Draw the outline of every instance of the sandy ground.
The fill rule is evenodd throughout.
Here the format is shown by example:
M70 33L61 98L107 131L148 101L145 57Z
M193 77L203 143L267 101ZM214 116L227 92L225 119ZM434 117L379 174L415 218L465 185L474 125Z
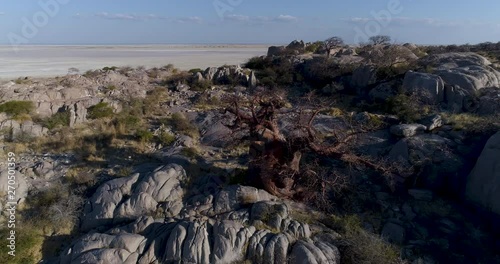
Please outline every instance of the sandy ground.
M37 77L64 75L68 73L68 69L73 67L79 69L82 73L90 69L96 69L108 66L139 66L154 67L172 64L178 68L186 70L194 68L206 68L212 66L220 66L226 64L232 65L244 63L251 57L267 54L267 45L135 45L133 46L23 46L16 52L9 46L0 46L0 80L5 80L28 76Z

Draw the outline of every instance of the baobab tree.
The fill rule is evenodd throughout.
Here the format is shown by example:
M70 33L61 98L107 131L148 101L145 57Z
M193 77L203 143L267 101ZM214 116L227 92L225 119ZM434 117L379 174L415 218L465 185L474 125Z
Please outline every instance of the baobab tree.
M343 39L339 37L335 36L334 37L328 38L328 39L324 41L324 46L326 50L328 58L329 57L330 57L332 48L341 47L345 45L345 43Z
M305 154L311 154L335 159L351 165L364 166L384 174L394 174L395 170L354 153L348 146L355 139L357 134L367 132L361 129L338 133L334 143L325 144L320 142L318 135L313 126L313 122L323 108L314 102L311 107L292 109L284 109L286 103L284 94L268 93L256 94L249 99L233 96L225 99L229 106L224 110L234 115L234 122L226 125L234 131L247 130L250 146L249 183L256 187L261 188L278 197L300 199L318 192L318 188L323 191L327 186L335 185L338 179L334 177L325 177L316 171L301 167L301 160ZM278 124L278 119L283 119L285 116L294 120L293 125L285 135ZM315 182L314 186L310 186L309 182Z
M370 41L372 45L383 45L390 44L391 40L391 38L390 36L382 35L377 35L369 38L369 42Z

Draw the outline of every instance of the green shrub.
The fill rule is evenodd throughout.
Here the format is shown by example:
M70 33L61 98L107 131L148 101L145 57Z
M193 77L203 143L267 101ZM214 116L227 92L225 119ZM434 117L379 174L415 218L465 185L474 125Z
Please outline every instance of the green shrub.
M167 71L173 71L175 68L173 64L168 64L164 66L160 69Z
M183 84L187 84L189 80L192 76L192 74L188 74L190 73L184 71L180 72L173 71L171 76L168 77L163 80L163 85L168 86L174 86L180 83Z
M100 74L98 70L87 70L83 75L84 77L89 78L96 78Z
M199 68L193 68L195 69L190 69L188 72L192 74L195 74L199 72L203 72L203 70Z
M40 123L45 127L51 130L58 127L65 127L69 126L71 115L69 111L66 111L62 112L58 112L54 114L50 117L43 119L42 119Z
M88 118L93 119L100 119L109 117L113 116L113 112L114 112L113 108L107 103L103 102L101 102L97 104L88 108Z
M248 62L245 65L245 67L250 69L257 70L264 70L262 69L268 68L272 66L272 60L266 57L252 57L254 58L250 58Z
M154 134L150 131L148 130L140 129L136 131L136 136L141 142L145 143L149 142L154 138Z
M110 67L105 67L101 69L105 72L111 71L114 71L118 69L116 66L112 66Z
M30 101L10 101L0 105L0 112L3 112L15 118L23 115L27 115L31 114L35 107L34 103Z
M164 124L170 126L175 130L179 132L189 136L193 138L197 138L199 137L199 133L198 128L194 125L188 120L185 117L182 113L174 113L169 119L165 120L164 119Z
M499 130L500 126L500 122L498 121L498 117L492 116L478 116L473 114L467 113L463 113L459 114L443 114L445 120L452 125L453 129L463 131L470 134L492 134Z
M342 263L352 264L363 263L385 263L389 264L394 263L400 263L400 259L398 250L396 247L385 241L379 236L364 230L361 224L361 220L356 215L349 215L341 217L334 216L324 221L324 224L337 231L341 234L345 243L342 243L340 248L343 253L342 258Z
M181 150L181 154L189 158L193 159L199 156L200 155L198 149L197 149L193 147L186 147L188 148L184 148Z
M387 100L387 107L389 112L398 116L399 118L407 123L412 123L422 118L430 112L430 107L421 103L416 96L409 95L403 94L399 94Z
M142 122L142 120L138 117L134 115L126 114L122 114L114 120L114 124L117 129L118 132L122 134L126 134L131 130L135 130L139 128Z
M175 135L172 134L167 132L162 132L158 137L158 142L163 145L169 146L173 144L171 143L174 143L176 138L175 139Z
M212 86L212 81L208 80L194 80L190 85L191 89L195 91L204 91L210 89Z
M32 226L31 224L23 223L22 226L22 230L17 228L16 233L16 245L15 257L7 254L9 249L6 246L0 253L0 263L19 264L36 263L40 263L42 257L40 252L43 246L44 238L43 234L39 229ZM9 236L10 229L2 228L0 231L0 236L5 239Z
M317 41L307 46L305 50L306 50L306 52L316 53L323 45L324 43L321 41Z
M114 85L108 85L106 88L107 91L113 91L117 89L118 88Z

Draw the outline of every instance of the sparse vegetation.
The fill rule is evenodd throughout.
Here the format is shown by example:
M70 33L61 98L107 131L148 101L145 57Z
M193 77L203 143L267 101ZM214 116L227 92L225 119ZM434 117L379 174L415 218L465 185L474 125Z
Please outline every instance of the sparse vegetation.
M322 221L325 225L337 231L342 235L343 239L340 246L342 253L342 263L350 264L367 263L383 263L392 264L403 263L400 259L399 252L398 254L399 249L387 242L377 235L370 233L363 229L360 219L354 215L348 215L340 217L334 215Z
M189 121L186 118L182 113L173 113L171 117L163 121L164 124L170 126L176 131L180 133L182 133L189 136L193 138L197 138L199 137L199 133L198 128Z
M389 99L386 106L388 112L397 115L399 118L407 123L412 123L422 118L426 115L430 113L430 107L420 102L416 96L403 94L398 94L398 95Z
M154 134L151 132L147 130L142 129L138 129L136 133L136 137L140 140L140 142L144 143L148 143L149 142L154 138Z
M64 127L69 126L71 116L69 111L62 111L56 113L51 116L46 118L39 121L42 125L50 130L60 127Z
M104 102L101 102L89 108L88 109L87 117L91 119L97 119L108 118L114 115L114 110L109 104Z
M162 131L158 137L158 139L159 143L165 146L169 146L173 143L175 142L175 135L172 134L164 131Z
M471 134L492 134L500 128L500 124L497 117L493 116L480 116L468 113L454 114L446 114L445 112L444 117L447 122L451 124L454 130L464 131Z
M35 107L33 102L29 101L10 101L4 103L0 105L0 112L6 113L8 115L15 119L26 115L30 115L34 109Z

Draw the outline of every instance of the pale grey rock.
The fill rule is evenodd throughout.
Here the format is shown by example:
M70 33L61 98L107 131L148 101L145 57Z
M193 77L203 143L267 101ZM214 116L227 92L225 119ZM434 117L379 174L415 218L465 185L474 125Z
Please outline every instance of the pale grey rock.
M248 85L249 88L256 88L257 86L258 81L254 71L252 71L249 78Z
M484 57L475 53L469 52L465 52L463 53L448 53L434 54L423 58L420 62L425 65L430 65L438 67L441 69L449 69L461 67L465 67L473 65L480 66L489 65L492 63Z
M47 161L43 161L38 163L33 167L33 169L34 173L39 177L46 179L50 179L54 177L55 176L54 167L53 163L51 163Z
M426 126L428 131L431 131L442 126L443 124L443 120L441 116L442 115L437 114L435 115L429 116L421 120L419 123L425 126Z
M202 73L200 72L196 72L195 76L194 74L194 79L197 81L202 81L206 78L204 78Z
M47 129L41 126L30 121L25 121L21 123L17 121L13 120L7 120L0 123L0 130L9 131L11 132L6 135L9 140L15 140L21 138L27 137L31 137L35 138L47 135L48 131Z
M178 84L177 86L176 84L175 90L178 92L186 92L190 90L191 89L188 85L184 84Z
M423 133L427 129L426 126L419 124L403 124L401 125L397 125L391 126L390 131L392 134L401 137L410 137Z
M208 229L207 222L194 221L190 223L187 228L187 233L182 250L182 258L183 262L190 263L210 263L210 240L208 236Z
M125 196L131 193L133 184L137 181L140 175L137 173L129 177L116 179L103 184L97 190L85 206L81 230L87 231L100 226L112 223L114 216L114 212L117 206Z
M290 254L290 258L289 263L294 264L310 263L313 264L324 264L331 263L327 258L321 249L312 243L303 241L297 241L293 247Z
M244 224L234 221L225 221L216 222L213 226L213 251L212 249L213 256L211 262L214 263L230 263L243 260L245 257L242 253L246 251L246 243L255 232L255 227L251 226L247 228L242 225Z
M10 186L15 187L15 197L14 202L19 202L23 200L27 197L28 191L28 184L24 175L15 169L14 168L15 173L10 175L15 175L15 184ZM5 193L8 189L9 183L9 168L6 162L5 163L0 164L1 173L0 171L0 190L3 190ZM2 199L2 204L7 200Z
M467 179L465 195L468 200L479 205L492 212L500 215L500 137L500 132L498 132L489 139L484 148L474 168Z
M219 68L213 67L209 67L211 68L207 68L204 73L204 78L208 80L213 80L216 73L218 69Z
M262 190L253 187L243 186L230 186L220 192L216 196L214 200L214 208L215 214L219 214L226 213L230 211L235 211L241 208L242 205L246 203L254 203L262 201L270 201L277 200L277 198Z
M437 68L436 73L438 75L443 79L446 84L459 86L466 91L471 93L486 87L498 87L500 84L500 73L491 66L491 62L482 56L474 53L442 53L444 54L431 55L421 60L421 63L425 65L431 65Z
M145 237L135 234L129 234L111 235L96 233L82 236L76 243L74 243L62 258L61 261L65 263L132 263L136 263L139 256L138 252L142 252Z
M128 222L122 226L116 225L105 233L96 233L85 235L75 241L61 257L61 263L76 263L80 261L90 261L94 263L169 263L231 263L239 261L250 260L254 263L286 263L293 258L312 263L339 263L339 252L335 245L336 237L332 235L313 233L308 224L299 222L289 216L289 206L266 192L252 187L238 186L230 186L220 190L216 188L195 193L188 199L184 199L184 190L176 183L185 176L182 167L172 164L166 166L162 166L151 172L137 168L139 172L129 177L113 180L102 185L91 199L91 206L87 205L84 221L91 221L90 216L99 224L105 224L104 219L94 216L121 217L129 218ZM154 201L168 207L176 203L182 204L180 210L163 219L155 220L151 217L134 214L147 207L148 201L153 205ZM206 177L199 184L206 185L209 181L210 177ZM294 250L298 242L303 247Z
M432 104L436 104L442 102L444 99L444 84L443 80L438 76L433 74L423 73L410 71L406 73L403 83L403 89L404 91L412 93L416 95L427 103Z

